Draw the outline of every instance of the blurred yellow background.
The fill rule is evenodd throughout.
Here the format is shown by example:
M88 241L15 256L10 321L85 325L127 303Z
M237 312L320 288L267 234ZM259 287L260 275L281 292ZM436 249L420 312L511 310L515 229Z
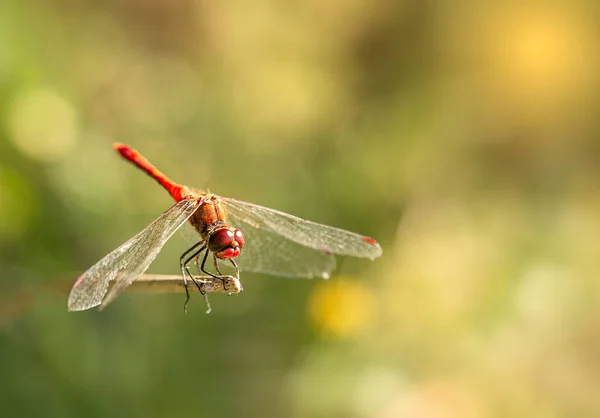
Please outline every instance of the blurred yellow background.
M82 2L70 0L5 0L0 5L0 406L5 417L162 416L443 418L600 416L600 287L598 277L600 266L600 4L595 1L382 1L271 1L111 0ZM119 158L110 146L115 141L130 143L177 182L286 211L295 215L372 236L383 246L383 257L374 261L344 259L330 281L298 281L244 273L244 292L238 296L212 295L213 314L206 316L201 298L193 298L187 315L182 314L183 295L123 295L104 312L66 313L66 292L79 273L146 226L172 203L166 191ZM186 241L175 236L148 271L175 274Z

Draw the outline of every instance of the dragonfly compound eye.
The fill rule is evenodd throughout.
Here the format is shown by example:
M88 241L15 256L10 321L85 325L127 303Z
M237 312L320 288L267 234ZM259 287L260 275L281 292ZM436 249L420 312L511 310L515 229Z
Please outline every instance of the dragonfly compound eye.
M209 239L208 245L210 250L220 259L227 259L237 257L240 253L244 240L243 234L238 230L223 228L213 233Z
M244 246L245 239L244 235L242 231L238 229L235 229L234 232L234 238L235 240L238 244L240 248Z
M216 231L210 236L208 244L210 252L218 253L232 245L234 241L234 232L226 228L224 228Z

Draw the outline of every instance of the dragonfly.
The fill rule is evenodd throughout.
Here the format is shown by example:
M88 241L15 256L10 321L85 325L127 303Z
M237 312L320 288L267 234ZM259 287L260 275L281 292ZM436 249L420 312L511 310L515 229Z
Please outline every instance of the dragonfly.
M186 293L184 308L186 312L190 296L187 283L193 283L204 296L208 313L210 309L206 293L202 291L201 285L190 270L190 264L195 263L199 273L221 281L232 276L222 274L221 267L225 262L233 270L239 282L240 271L264 273L282 277L313 278L318 277L327 279L336 267L335 255L361 257L373 260L383 254L380 245L372 238L352 232L306 220L277 210L195 189L173 182L137 151L122 143L116 143L112 146L122 157L145 172L167 190L176 203L140 232L100 260L77 278L68 297L68 311L80 311L99 306L102 310L145 272L167 242L180 227L189 222L195 231L197 242L181 255L179 262L181 274ZM206 267L210 256L212 260L214 273Z

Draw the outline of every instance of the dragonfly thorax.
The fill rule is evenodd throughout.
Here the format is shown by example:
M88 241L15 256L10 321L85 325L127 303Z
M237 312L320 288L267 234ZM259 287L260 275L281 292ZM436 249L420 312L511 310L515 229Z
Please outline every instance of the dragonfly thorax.
M217 258L222 259L230 259L238 256L244 244L244 236L241 230L229 227L227 220L226 212L222 206L220 197L212 194L202 194L197 197L203 201L190 219L191 223L207 244L209 250L214 253Z
M203 194L196 197L196 198L201 200L200 206L196 210L189 220L192 225L205 241L207 241L210 235L227 224L227 219L225 210L222 208L220 200L217 196Z

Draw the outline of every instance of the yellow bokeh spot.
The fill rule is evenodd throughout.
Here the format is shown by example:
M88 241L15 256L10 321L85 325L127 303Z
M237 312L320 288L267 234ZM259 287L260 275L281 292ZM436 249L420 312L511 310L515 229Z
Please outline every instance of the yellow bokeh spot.
M508 23L504 23L497 28L498 35L496 64L506 72L506 76L513 87L525 89L527 93L538 96L543 99L554 97L561 97L569 91L585 89L591 77L588 66L595 57L593 37L584 25L576 19L554 11L544 13L536 10L528 14L516 16Z
M67 155L75 147L78 127L76 111L70 103L51 90L43 89L35 89L21 93L16 97L9 110L8 125L10 138L16 147L24 154L33 159L40 161L55 161Z
M559 121L573 112L577 114L588 101L599 82L600 56L598 52L594 26L585 16L558 6L544 8L523 6L519 7L504 6L499 9L491 9L489 18L480 20L487 22L475 39L481 49L482 89L490 103L496 106L494 112L503 111L529 123L554 123L559 115Z
M309 315L317 329L327 334L331 334L341 337L351 337L361 333L368 325L372 316L374 307L373 294L363 286L353 281L345 280L322 282L315 287L309 299Z

